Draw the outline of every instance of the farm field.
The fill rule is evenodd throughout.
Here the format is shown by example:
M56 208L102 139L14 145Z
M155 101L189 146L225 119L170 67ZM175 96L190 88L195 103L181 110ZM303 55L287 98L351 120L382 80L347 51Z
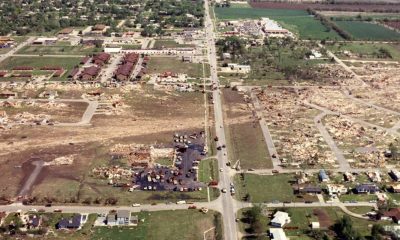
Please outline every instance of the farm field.
M224 20L235 19L244 19L248 18L255 19L263 17L267 17L277 21L282 24L282 26L295 33L299 35L300 38L305 39L336 39L338 40L342 38L334 31L329 30L318 21L311 16L304 10L271 9L238 8L215 8L215 12L218 19Z
M199 63L190 63L182 62L180 59L171 57L151 57L148 66L148 74L155 74L162 73L168 71L175 73L182 73L186 74L190 77L197 78L203 78L203 64ZM207 63L205 66L205 72L207 78L210 73L209 66Z
M298 3L286 2L260 1L262 2L255 1L251 1L250 4L253 8L270 9L299 9L304 10L311 9L315 10L336 11L353 11L374 12L396 12L400 10L400 4L392 5L384 4L380 4L375 1L374 3L355 4L349 3L332 4L316 3Z
M116 227L112 228L100 227L95 228L92 236L91 237L92 240L100 240L113 239L117 240L134 239L157 239L161 240L174 239L183 239L194 240L203 239L204 237L203 233L213 227L216 227L216 231L209 231L206 239L222 239L221 228L222 221L219 214L211 211L206 214L201 213L197 210L178 210L176 211L142 212L138 214L139 219L145 219L145 222L140 222L138 226L133 228L120 228Z
M337 43L332 45L328 44L325 46L339 56L344 59L349 58L343 54L343 51L348 51L357 56L357 58L377 59L378 58L384 60L400 60L400 44L395 44L373 43ZM380 49L384 49L389 52L392 58L383 58L379 57L380 55Z
M336 24L341 28L346 31L351 35L357 40L375 40L379 41L382 40L395 41L400 40L400 33L397 32L376 24L367 22L355 21L335 21Z

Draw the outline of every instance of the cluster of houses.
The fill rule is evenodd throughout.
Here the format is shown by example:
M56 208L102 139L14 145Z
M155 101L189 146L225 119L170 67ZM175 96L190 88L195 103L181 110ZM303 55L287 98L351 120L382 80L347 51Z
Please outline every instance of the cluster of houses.
M286 240L288 239L283 229L283 227L291 222L291 219L288 213L286 212L281 211L277 211L273 216L273 217L270 223L271 227L269 230L269 237L274 240Z
M99 75L101 71L101 67L109 63L111 56L110 54L101 52L103 53L100 53L96 54L92 57L87 56L81 59L80 64L85 65L87 65L90 60L91 65L83 68L84 69L80 71L79 67L77 66L70 71L68 75L69 79L85 81L94 81Z
M139 221L138 216L132 216L131 211L127 210L112 210L106 215L99 215L94 224L94 225L99 227L104 226L137 226ZM35 212L28 212L24 213L19 211L15 213L9 213L15 215L12 217L20 219L18 225L19 229L24 232L45 228L49 225L46 223L52 215L46 215L46 217L42 214ZM87 222L89 218L88 214L79 213L77 214L69 215L65 215L55 224L54 228L58 230L77 230L81 229L83 225ZM0 223L3 224L5 218L9 215L5 212L0 212ZM17 225L17 221L15 220L9 223L8 227L10 230L15 229Z
M350 193L351 192L355 194L377 194L377 199L384 201L386 197L382 196L378 196L381 188L376 184L382 181L382 177L380 173L376 171L374 172L367 172L366 174L370 181L371 182L357 184L352 188L350 188L344 184L339 184L331 183L329 176L325 170L320 170L318 174L318 178L321 183L323 183L323 187L317 184L310 183L308 180L307 175L301 172L297 177L297 182L293 186L295 194L320 194L325 193L329 195L330 197L335 198L341 195ZM389 172L389 176L393 179L393 183L389 184L389 190L394 193L400 193L400 183L396 183L400 181L400 172L394 169ZM350 182L355 182L355 176L349 172L345 172L343 175L345 181Z
M114 74L115 79L120 82L124 82L132 80L132 77L136 77L136 78L140 79L145 72L145 67L146 67L149 60L148 56L144 57L142 61L141 62L141 69L137 76L132 76L133 71L134 71L136 65L139 63L139 58L140 60L139 54L135 53L126 53L123 58L121 63L118 67Z

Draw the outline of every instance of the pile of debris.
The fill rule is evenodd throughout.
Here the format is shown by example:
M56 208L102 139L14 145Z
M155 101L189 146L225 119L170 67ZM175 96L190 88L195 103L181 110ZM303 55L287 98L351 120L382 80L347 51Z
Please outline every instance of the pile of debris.
M382 153L386 150L390 143L395 142L396 137L382 130L363 126L360 124L339 116L329 116L324 119L325 125L328 131L342 149L346 149L348 153L352 155L353 159L352 164L358 167L381 167L384 163L384 158ZM361 148L367 148L376 149L373 151L356 151Z
M133 175L133 171L131 169L123 168L118 166L114 166L112 167L98 167L93 169L92 172L92 173L95 177L102 178L110 179L115 180L125 179L129 180L131 179Z
M64 156L56 158L53 160L49 162L45 162L44 165L45 166L51 166L68 165L72 165L75 157L75 155L70 155L68 156Z
M307 98L311 92L309 89L277 88L261 91L257 96L261 103L264 110L263 114L269 126L271 132L273 136L279 139L276 143L277 150L283 164L289 164L295 166L302 164L312 165L319 164L335 164L335 159L332 153L327 146L314 124L312 116L315 116L318 112L303 104L303 100Z
M174 159L175 155L175 150L172 148L155 148L152 146L137 144L128 144L130 145L117 144L110 150L110 154L113 159L122 159L126 160L128 164L134 167L152 168L156 159L163 158L167 158Z
M18 124L33 125L49 125L54 124L54 121L52 121L50 116L45 114L33 114L28 112L24 112L22 113L17 114L10 119L14 121L14 122Z

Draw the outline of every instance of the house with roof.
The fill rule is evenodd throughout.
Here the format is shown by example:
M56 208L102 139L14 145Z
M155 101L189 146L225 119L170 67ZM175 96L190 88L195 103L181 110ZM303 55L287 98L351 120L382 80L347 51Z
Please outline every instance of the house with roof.
M396 193L400 193L400 184L396 183L398 184L393 184L388 188L392 191L390 192Z
M270 238L270 239L275 240L285 240L289 239L287 238L285 233L283 229L281 228L270 228L269 230L269 234L268 234Z
M400 182L400 172L398 170L394 169L392 169L389 173L389 174L393 180L398 182L399 180Z
M120 65L116 71L115 74L115 78L119 81L129 81L130 79L130 77L134 68L134 64L129 62L128 63Z
M69 28L65 28L58 32L59 35L69 35L73 33L73 28L67 27Z
M328 182L330 180L329 177L324 169L322 169L319 171L319 175L318 176L320 181L323 182Z
M348 192L348 188L345 186L341 184L327 184L327 188L326 190L329 196L336 195L346 194Z
M123 58L122 63L130 63L135 64L137 63L139 58L139 54L135 53L129 53L125 54Z
M280 228L287 224L291 222L291 218L290 218L288 213L280 211L277 211L274 215L272 220L271 221L271 226L278 227Z
M28 220L26 224L28 229L36 229L40 227L42 222L42 216L40 215L29 215L28 218Z
M70 218L62 218L56 225L56 229L79 229L81 226L82 220L82 216L81 214L77 214Z
M4 98L8 99L11 98L15 98L19 95L15 92L14 92L7 90L3 90L5 91L0 92L0 98Z
M101 70L100 67L94 66L89 66L91 67L84 68L84 69L79 76L80 80L87 81L92 81L96 79L99 74Z
M379 191L379 187L377 185L370 183L372 184L369 183L365 184L360 184L355 187L355 192L358 194L363 194L365 193L370 194L374 194Z
M383 217L388 219L392 219L394 223L395 223L399 224L400 222L400 208L394 208L392 209L391 209L383 214Z
M96 24L96 25L92 27L91 32L93 34L98 35L102 35L105 31L106 33L106 31L108 27L106 25L102 24Z
M103 53L105 52L94 55L92 59L92 63L93 63L99 66L103 66L108 63L111 57L111 55L107 53Z
M107 216L106 220L106 224L112 226L121 226L125 225L136 226L138 223L138 217L136 216L131 216L131 212L128 210L118 210L116 211L111 211Z
M313 185L309 184L297 184L294 188L294 192L298 194L320 194L322 193L322 189L318 186Z

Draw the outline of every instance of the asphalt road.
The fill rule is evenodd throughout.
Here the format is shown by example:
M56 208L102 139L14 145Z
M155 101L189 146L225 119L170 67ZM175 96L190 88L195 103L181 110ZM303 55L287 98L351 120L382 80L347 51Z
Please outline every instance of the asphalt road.
M208 0L205 0L205 24L206 42L209 62L211 70L211 82L217 86L216 90L213 91L215 123L216 133L219 139L218 143L219 145L226 144L226 140L224 128L222 105L219 88L219 82L217 74L217 63L215 41L215 35L213 22L209 14L209 4ZM222 208L221 212L223 220L224 238L227 240L233 240L238 239L238 232L235 218L236 206L232 196L228 193L222 193L221 199L222 203ZM225 188L229 191L230 182L233 182L229 173L232 169L226 166L228 159L227 155L228 155L226 148L222 148L222 150L217 152L217 156L219 168L223 169L223 172L220 172L220 180L219 185L221 188Z
M339 169L342 171L347 171L351 170L350 164L348 162L344 156L343 152L338 147L333 139L325 127L322 122L323 116L324 118L327 114L324 112L322 112L314 118L314 123L318 129L320 133L331 150L334 154L336 158L339 165Z

